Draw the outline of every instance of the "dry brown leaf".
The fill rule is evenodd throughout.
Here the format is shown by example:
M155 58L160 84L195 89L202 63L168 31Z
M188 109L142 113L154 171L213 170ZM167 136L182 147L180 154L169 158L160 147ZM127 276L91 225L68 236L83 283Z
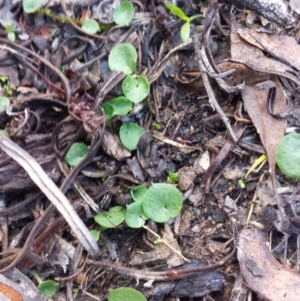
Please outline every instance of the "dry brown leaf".
M242 94L244 105L249 115L261 138L269 163L270 171L274 171L276 163L275 160L275 150L279 141L284 135L284 133L287 123L285 119L277 119L270 115L267 109L267 101L269 89L258 89L256 85L258 82L252 80L251 83L249 81L245 81L245 87ZM244 62L253 64L259 66L260 69L279 68L281 63L273 65L274 60L269 59L262 54L261 50L249 44L240 38L237 32L238 28L233 25L231 32L231 53L232 59L241 60ZM274 111L279 112L284 110L286 106L286 99L281 85L276 76L272 75L270 78L276 87L276 94L274 102ZM254 72L249 69L249 73ZM253 79L255 79L255 74L253 74ZM267 73L266 78L267 79L269 75Z
M298 301L300 293L300 275L294 270L286 268L274 259L267 243L267 233L257 229L245 229L239 233L238 254L237 252L241 272L246 281L248 286L254 291L267 300L274 301Z
M300 58L299 54L300 50L300 45L296 42L295 38L290 36L278 35L263 33L259 33L252 29L240 28L238 31L239 36L241 37L249 43L269 53L273 56L291 65L300 70Z

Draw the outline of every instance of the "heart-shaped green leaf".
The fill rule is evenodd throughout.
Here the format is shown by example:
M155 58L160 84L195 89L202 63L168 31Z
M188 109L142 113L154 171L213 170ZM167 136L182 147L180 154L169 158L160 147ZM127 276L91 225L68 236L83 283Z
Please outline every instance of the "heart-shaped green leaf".
M145 99L149 94L150 90L150 85L147 78L144 76L140 76L128 75L124 80L122 84L122 89L125 96L131 101L135 103L138 103Z
M66 155L65 158L66 162L71 166L75 166L77 165L84 159L88 152L89 151L88 146L83 143L81 143L75 142L77 143L73 143Z
M181 194L178 189L174 186L170 184L158 183L159 184L154 184L149 188L145 194L143 205L143 210L146 216L153 221L162 223L168 221L172 217L177 216L181 210L182 206L183 199Z
M143 294L136 290L131 288L125 287L120 287L118 288L113 290L109 292L108 297L107 296L108 301L147 301Z
M120 96L122 97L115 98L108 101L103 104L102 107L104 109L106 116L106 117L108 120L112 118L113 116L118 115L122 115L126 114L131 111L132 107L132 102L125 97L124 96Z
M127 75L134 73L136 69L137 55L135 48L130 44L126 43L118 43L117 45L113 47L109 55L108 61L109 67L113 72L113 70L125 73Z
M282 172L283 173L288 176L295 179L300 179L300 134L293 133L286 136L281 139L277 146L275 155L277 164Z
M121 126L119 134L122 144L130 151L135 150L137 147L137 145L141 136L143 135L143 131L141 127L134 123L126 123Z
M10 105L10 99L4 96L0 96L0 112L6 110Z
M125 217L125 210L123 207L119 206L114 206L116 207L112 207L108 212L106 211L96 215L94 218L95 222L105 228L114 228L116 227L124 221Z
M93 19L90 19L86 20L83 24L81 28L87 33L90 34L95 34L99 31L100 31L99 23L95 20Z
M135 202L142 201L144 200L145 192L146 194L147 188L143 185L138 185L138 186L131 190L130 193L132 198Z
M129 1L126 1L126 0L120 3L115 9L113 13L113 19L115 23L121 26L128 26L132 20L134 15L134 8L133 4Z
M137 201L139 202L134 202L127 206L126 210L125 221L128 226L132 228L138 228L142 227L145 223L145 220L148 218L144 215L143 210L142 201Z

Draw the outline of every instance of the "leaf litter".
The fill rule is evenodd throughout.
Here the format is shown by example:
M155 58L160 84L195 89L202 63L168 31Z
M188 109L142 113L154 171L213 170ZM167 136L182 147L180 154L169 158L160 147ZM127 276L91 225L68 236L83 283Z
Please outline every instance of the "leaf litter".
M166 294L179 298L209 295L216 300L235 300L235 293L226 288L236 286L260 294L270 300L280 300L291 290L296 297L299 281L297 273L275 260L280 260L295 267L299 266L292 253L296 252L299 260L299 224L297 213L299 197L297 183L284 178L277 169L274 155L277 144L284 135L287 125L293 125L293 119L289 117L292 102L299 104L299 66L297 37L298 29L287 11L272 11L264 1L255 0L256 8L246 1L242 4L250 10L255 21L246 27L243 21L247 12L241 10L236 12L236 20L232 19L229 6L214 3L209 8L197 3L190 7L185 2L181 8L187 15L197 15L201 7L206 13L204 32L201 32L201 19L195 19L191 25L191 35L199 40L180 42L180 25L164 6L156 6L156 1L146 7L138 1L133 1L135 9L139 11L129 26L123 29L112 24L97 36L84 36L75 24L59 25L70 38L70 43L52 34L44 34L57 23L47 20L37 30L38 18L30 16L19 24L13 13L7 14L12 24L31 35L40 30L39 39L27 49L1 38L1 49L7 62L13 59L14 63L1 69L11 83L11 87L2 85L6 92L13 91L11 108L0 113L1 126L11 134L11 138L33 156L57 185L66 177L67 197L90 229L97 230L90 210L109 210L112 202L123 208L132 201L129 191L138 184L165 183L170 172L180 172L179 186L184 198L184 212L163 226L156 225L155 231L163 233L163 238L173 244L176 251L191 259L199 258L204 261L169 270L166 265L173 266L172 260L181 258L163 243L149 252L144 252L148 245L143 233L127 228L124 223L116 229L108 231L102 229L98 245L101 249L98 261L81 260L85 254L62 217L57 217L51 212L54 223L46 224L39 237L16 254L27 254L26 260L20 260L18 267L21 271L36 269L67 282L66 290L62 285L59 291L74 300L72 275L86 273L85 290L99 298L105 298L109 287L124 283L143 291L143 287L135 284L126 277L101 276L102 268L112 269L121 274L142 279L161 280L169 284L168 289L155 280L151 293L144 291L148 298ZM28 233L41 211L42 218L48 202L37 194L25 196L37 188L29 176L8 157L0 154L1 192L8 201L0 214L8 214L8 219L0 221L3 230L2 251L9 252L11 247L19 245L21 249ZM121 94L120 83L125 77L121 72L109 71L106 56L117 42L131 44L138 49L137 74L145 74L151 84L151 96L126 115L112 117L104 130L105 116L99 113L100 105ZM55 257L55 247L50 250L45 240L55 246L55 233L76 249L79 259L70 266L65 263L74 260L62 250L57 253L62 272L42 271L41 263ZM130 152L122 146L117 135L120 125L133 121L146 130L135 151ZM62 161L73 141L85 141L90 149L85 161L86 166L71 169ZM261 153L260 141L268 160L268 168L253 172L245 180L245 190L237 184L254 157ZM230 278L214 270L222 267L234 257L237 246L240 273L247 283L247 288L241 285L240 277ZM251 199L261 201L265 192L269 199L249 214L250 224L265 231L246 229L246 215ZM11 212L31 203L29 209L23 212L30 222L23 230L12 224L16 219L23 226L24 220L20 212L10 217ZM104 4L88 1L98 19L105 21ZM47 3L57 5L53 12L69 10L70 0ZM139 266L163 264L163 270L156 272L142 270ZM268 250L266 230L273 230L272 242L273 254ZM275 25L259 16L258 4L264 5L264 16L280 25ZM269 172L272 184L263 192L257 188L264 184ZM206 166L197 166L202 154L208 154ZM101 286L95 284L93 275L100 271ZM227 177L228 170L239 170L238 177ZM279 196L278 189L287 188L288 194ZM80 7L80 14L85 17L91 13ZM115 1L105 1L110 9L115 5ZM45 46L51 44L50 60ZM258 23L266 32L256 32ZM0 262L2 269L7 265L4 257ZM209 105L212 98L218 113ZM155 120L161 129L152 129ZM241 2L232 0L231 3L241 7ZM40 62L40 66L31 60L30 55ZM10 174L16 174L16 181L11 181ZM226 136L224 122L231 135ZM196 75L200 64L202 76ZM81 198L85 201L79 206L77 201ZM194 43L197 59L191 47ZM36 73L40 78L34 78L30 73ZM25 301L27 293L20 291ZM62 46L55 47L53 39ZM216 52L212 45L216 45L220 48ZM26 71L16 68L21 64ZM288 23L291 28L281 26Z

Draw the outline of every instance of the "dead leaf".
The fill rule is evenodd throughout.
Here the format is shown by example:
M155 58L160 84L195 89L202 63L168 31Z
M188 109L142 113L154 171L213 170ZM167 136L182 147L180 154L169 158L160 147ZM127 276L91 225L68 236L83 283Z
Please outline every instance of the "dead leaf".
M245 229L240 232L238 246L238 259L242 274L250 288L264 298L271 301L298 301L300 293L300 276L295 270L289 269L282 265L273 258L267 243L267 233L257 229Z
M119 139L116 135L111 134L109 131L105 130L105 132L103 136L103 140L102 145L104 152L108 153L107 154L120 161L121 160L123 159L131 156L131 154L128 150L123 147Z
M286 119L279 119L275 118L268 113L267 106L267 101L269 89L258 89L255 84L255 81L250 83L246 81L244 90L242 92L242 96L245 108L249 115L260 136L263 145L268 159L270 170L274 172L276 163L275 160L275 149L279 141L284 135L284 133L287 123ZM273 65L274 60L269 59L262 54L261 50L249 44L240 38L237 32L238 27L233 25L231 32L231 54L232 58L256 65L261 69L266 70L272 70L272 68L285 68L282 63ZM279 112L283 111L286 106L286 99L281 85L276 76L272 75L270 78L276 87L276 93L274 103L274 111ZM250 74L253 71L249 70Z
M152 246L154 247L153 251L148 252L144 252L141 254L137 253L131 260L131 264L135 265L140 264L144 264L150 261L157 260L166 260L168 266L173 267L181 265L184 263L184 260L172 250L165 244L161 242L161 243ZM164 230L162 236L162 238L172 246L175 250L181 254L181 251L177 241L174 237L169 225L164 224Z
M239 36L241 37L249 43L255 46L264 51L266 51L275 57L291 65L300 70L300 55L299 57L300 45L296 41L294 37L282 35L269 34L265 33L259 33L252 29L241 28L238 31Z

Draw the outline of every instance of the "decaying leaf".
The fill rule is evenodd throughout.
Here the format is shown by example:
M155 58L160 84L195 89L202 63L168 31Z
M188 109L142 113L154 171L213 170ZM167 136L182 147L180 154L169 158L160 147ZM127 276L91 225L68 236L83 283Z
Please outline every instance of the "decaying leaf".
M264 51L266 51L272 55L280 60L284 61L291 65L300 70L300 55L299 57L300 45L296 41L294 37L290 36L269 34L265 33L259 33L252 29L243 28L238 30L238 35L249 43L259 48Z
M246 229L240 232L238 246L238 259L242 274L247 283L247 286L267 300L274 301L295 301L299 300L300 288L300 276L295 270L289 269L282 265L273 258L267 243L267 233L257 229Z
M106 130L103 137L103 142L102 146L104 151L109 155L118 160L122 160L123 159L131 156L131 153L121 145L121 143L118 137L117 136L112 134Z
M260 136L268 159L270 170L274 172L276 163L274 157L276 145L283 136L287 123L285 119L277 119L270 115L267 109L267 101L269 90L267 87L263 90L263 86L257 86L258 82L253 80L250 82L245 81L245 87L242 93L245 108L249 115ZM233 25L231 33L231 55L233 59L241 60L242 62L249 63L259 66L259 69L265 69L274 68L273 70L280 67L285 68L283 64L272 64L276 61L266 57L262 54L261 50L249 44L240 38L237 32L237 26ZM286 101L282 87L276 76L272 75L270 79L274 84L276 88L276 93L274 101L274 111L278 112L283 111L286 106ZM249 70L250 74L253 71Z

